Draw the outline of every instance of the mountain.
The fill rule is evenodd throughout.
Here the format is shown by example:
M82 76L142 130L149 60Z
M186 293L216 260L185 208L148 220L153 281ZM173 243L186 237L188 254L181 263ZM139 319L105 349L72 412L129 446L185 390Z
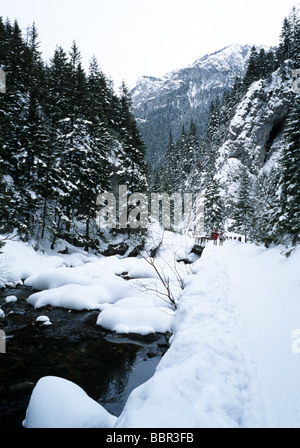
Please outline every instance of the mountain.
M294 82L293 74L294 68L293 63L285 62L281 67L274 72L266 79L261 79L251 84L251 85L237 107L233 118L229 124L226 139L219 149L218 154L217 167L219 168L228 163L228 160L236 159L248 168L250 172L257 174L260 170L264 168L266 163L271 164L270 160L278 156L277 152L282 146L286 120L295 95L293 86Z
M287 60L275 71L265 79L260 79L253 82L237 106L234 116L227 124L227 132L224 139L216 149L216 159L215 170L223 199L223 203L228 224L233 224L233 228L267 244L276 241L297 241L298 236L299 222L297 216L299 207L299 146L289 146L289 138L294 139L293 132L297 137L299 145L299 132L298 122L293 118L293 112L299 118L299 111L296 107L294 80L295 66L293 60ZM284 177L289 170L296 174L291 182L296 192L290 193L287 203L282 192L286 188ZM283 219L288 219L291 224L295 216L298 222L291 230L285 223ZM290 123L295 124L295 133L292 129ZM291 206L292 201L298 201L297 205ZM220 133L220 129L216 128L216 134ZM292 137L287 136L292 133Z
M202 57L187 67L169 73L160 78L148 76L141 77L138 81L136 86L131 93L133 101L133 112L138 124L139 129L147 147L147 158L152 166L159 165L163 159L171 131L175 139L180 135L183 126L189 127L192 118L197 128L199 138L202 139L205 133L211 102L222 96L225 90L232 86L237 76L243 76L250 56L251 48L250 44L245 46L234 44L211 54Z

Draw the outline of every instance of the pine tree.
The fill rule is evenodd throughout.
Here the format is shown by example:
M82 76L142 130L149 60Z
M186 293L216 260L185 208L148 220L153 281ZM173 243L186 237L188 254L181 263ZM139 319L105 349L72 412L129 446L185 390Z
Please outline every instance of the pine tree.
M50 145L50 141L44 118L40 107L34 93L30 93L28 101L28 105L24 109L24 126L20 133L20 139L21 147L18 156L18 166L19 172L17 184L23 198L22 205L22 218L20 220L27 229L28 234L36 230L36 226L39 222L39 211L42 205L44 206L44 217L42 218L45 228L46 211L44 202L49 195L49 191L51 188L48 173L51 169L49 157ZM44 234L44 227L41 233Z
M145 159L146 148L140 134L134 117L132 111L132 100L128 88L124 82L123 82L120 89L120 111L119 126L120 140L123 150L119 155L120 157L118 163L120 166L117 172L116 172L119 179L119 185L127 185L128 189L128 192L141 192L147 189L148 182L147 178L148 172L148 168Z
M264 49L265 48L262 48L259 53L258 57L257 62L258 77L264 79L266 78L268 74L267 55Z
M38 32L34 22L32 26L28 28L27 33L28 45L26 46L25 55L27 71L26 76L26 84L28 84L28 90L34 94L39 100L40 102L43 97L45 93L44 84L45 79L44 66L39 49L40 44L38 41Z
M267 247L272 243L279 243L277 227L280 208L279 194L280 186L280 172L277 166L273 166L270 170L261 172L256 178L254 191L255 195L253 205L254 203L254 225L252 235L256 241L264 243Z
M277 57L280 64L291 57L291 26L289 21L288 18L285 18L283 23L282 30L280 36L280 41L277 52Z
M53 247L58 236L84 245L87 250L92 244L95 233L96 199L99 193L111 188L112 179L116 174L119 182L129 186L129 192L146 190L148 168L145 160L145 148L132 113L132 104L128 89L123 85L120 97L115 95L112 84L101 71L95 58L92 59L88 76L83 69L80 52L75 41L68 56L61 47L57 48L48 66L43 63L39 49L38 34L35 24L28 28L25 40L16 20L13 24L0 18L0 67L5 70L7 81L7 94L0 94L0 186L1 226L17 227L23 236L41 238L52 234Z
M204 226L207 233L211 234L215 229L222 230L224 229L224 207L219 180L215 177L213 173L210 173L206 181L206 184L204 200Z
M198 155L199 145L195 123L191 119L189 131L186 135L183 128L181 140L181 163L182 185L182 190L189 191L191 184L191 175L193 168L193 166L196 160Z
M218 143L220 142L220 138L219 134L221 118L221 109L220 100L217 98L216 102L212 102L210 109L210 111L206 133L205 139L202 142L200 149L200 155L199 155L201 171L206 176L210 173L215 173L215 166L217 153Z
M240 172L240 180L238 192L237 197L237 202L234 209L233 215L234 223L231 229L247 237L251 237L253 232L254 222L254 209L252 187L252 183L247 169L244 165Z
M286 142L284 147L281 161L282 173L282 178L281 183L282 187L281 204L281 214L279 226L282 235L291 237L290 238L294 245L300 241L300 131L300 95L298 94L295 98L288 117L285 134Z
M297 68L300 67L299 63L300 61L300 9L298 9L294 6L292 9L291 13L289 14L290 34L290 58L291 58L296 62Z
M276 59L276 55L275 55L273 50L271 49L272 50L268 51L266 58L267 74L270 79L270 76L278 67Z
M258 80L259 78L260 80L259 63L259 55L255 46L253 46L251 50L249 61L243 82L245 87L248 88L253 82Z
M94 55L90 62L88 79L89 99L89 110L92 114L94 116L100 119L103 124L107 127L112 127L111 119L110 115L111 113L112 101L113 93L109 81L101 70L98 62Z
M164 186L163 190L170 194L171 193L178 191L179 184L180 170L180 166L178 158L177 149L174 140L172 132L170 132L170 136L169 141L166 152L164 168L164 180L163 184Z

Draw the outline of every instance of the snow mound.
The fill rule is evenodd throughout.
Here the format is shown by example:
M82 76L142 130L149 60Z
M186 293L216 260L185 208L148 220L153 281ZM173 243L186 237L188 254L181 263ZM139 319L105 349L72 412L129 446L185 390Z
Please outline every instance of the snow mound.
M111 290L104 285L98 283L87 286L68 284L61 287L43 291L31 295L26 301L37 309L49 305L68 309L79 310L85 310L100 309L102 303L113 301L117 290L112 286Z
M5 298L5 303L10 303L15 302L17 301L17 297L15 296L9 296Z
M174 312L165 308L155 306L153 302L141 298L133 297L120 300L110 307L103 310L98 317L97 324L109 330L124 334L133 333L137 333L143 335L154 333L164 333L171 330L174 317Z
M88 396L80 387L69 381L58 377L44 377L38 381L32 393L23 426L26 428L103 428L112 427L116 421L116 417L114 417L110 414L99 404Z

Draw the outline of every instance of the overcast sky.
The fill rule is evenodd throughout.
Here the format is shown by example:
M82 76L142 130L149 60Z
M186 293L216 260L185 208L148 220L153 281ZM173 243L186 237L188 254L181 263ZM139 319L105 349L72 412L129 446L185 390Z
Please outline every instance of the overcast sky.
M131 89L135 85L137 78L143 75L159 76L175 69L185 67L204 55L218 50L233 43L250 44L277 45L283 21L298 0L0 0L0 13L3 18L16 19L23 31L35 21L39 34L40 46L45 60L52 56L57 45L61 45L68 52L74 39L81 52L84 65L87 69L91 57L95 54L104 73L112 78L117 90L123 78Z

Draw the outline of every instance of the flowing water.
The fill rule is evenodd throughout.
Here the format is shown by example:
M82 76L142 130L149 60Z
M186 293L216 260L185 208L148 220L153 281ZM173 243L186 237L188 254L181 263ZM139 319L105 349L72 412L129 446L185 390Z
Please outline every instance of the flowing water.
M6 353L0 353L0 428L21 428L33 388L40 378L46 376L58 376L73 382L84 389L86 393L114 415L119 416L131 391L151 377L161 358L168 348L165 335L153 335L146 337L132 335L125 337L106 331L95 324L100 311L72 311L48 306L36 311L25 301L34 291L22 286L14 289L0 291L0 308L5 312L5 317L0 319L0 329L6 333ZM52 325L46 326L35 320L42 315L49 317ZM18 301L6 303L5 298L9 296L16 296Z

